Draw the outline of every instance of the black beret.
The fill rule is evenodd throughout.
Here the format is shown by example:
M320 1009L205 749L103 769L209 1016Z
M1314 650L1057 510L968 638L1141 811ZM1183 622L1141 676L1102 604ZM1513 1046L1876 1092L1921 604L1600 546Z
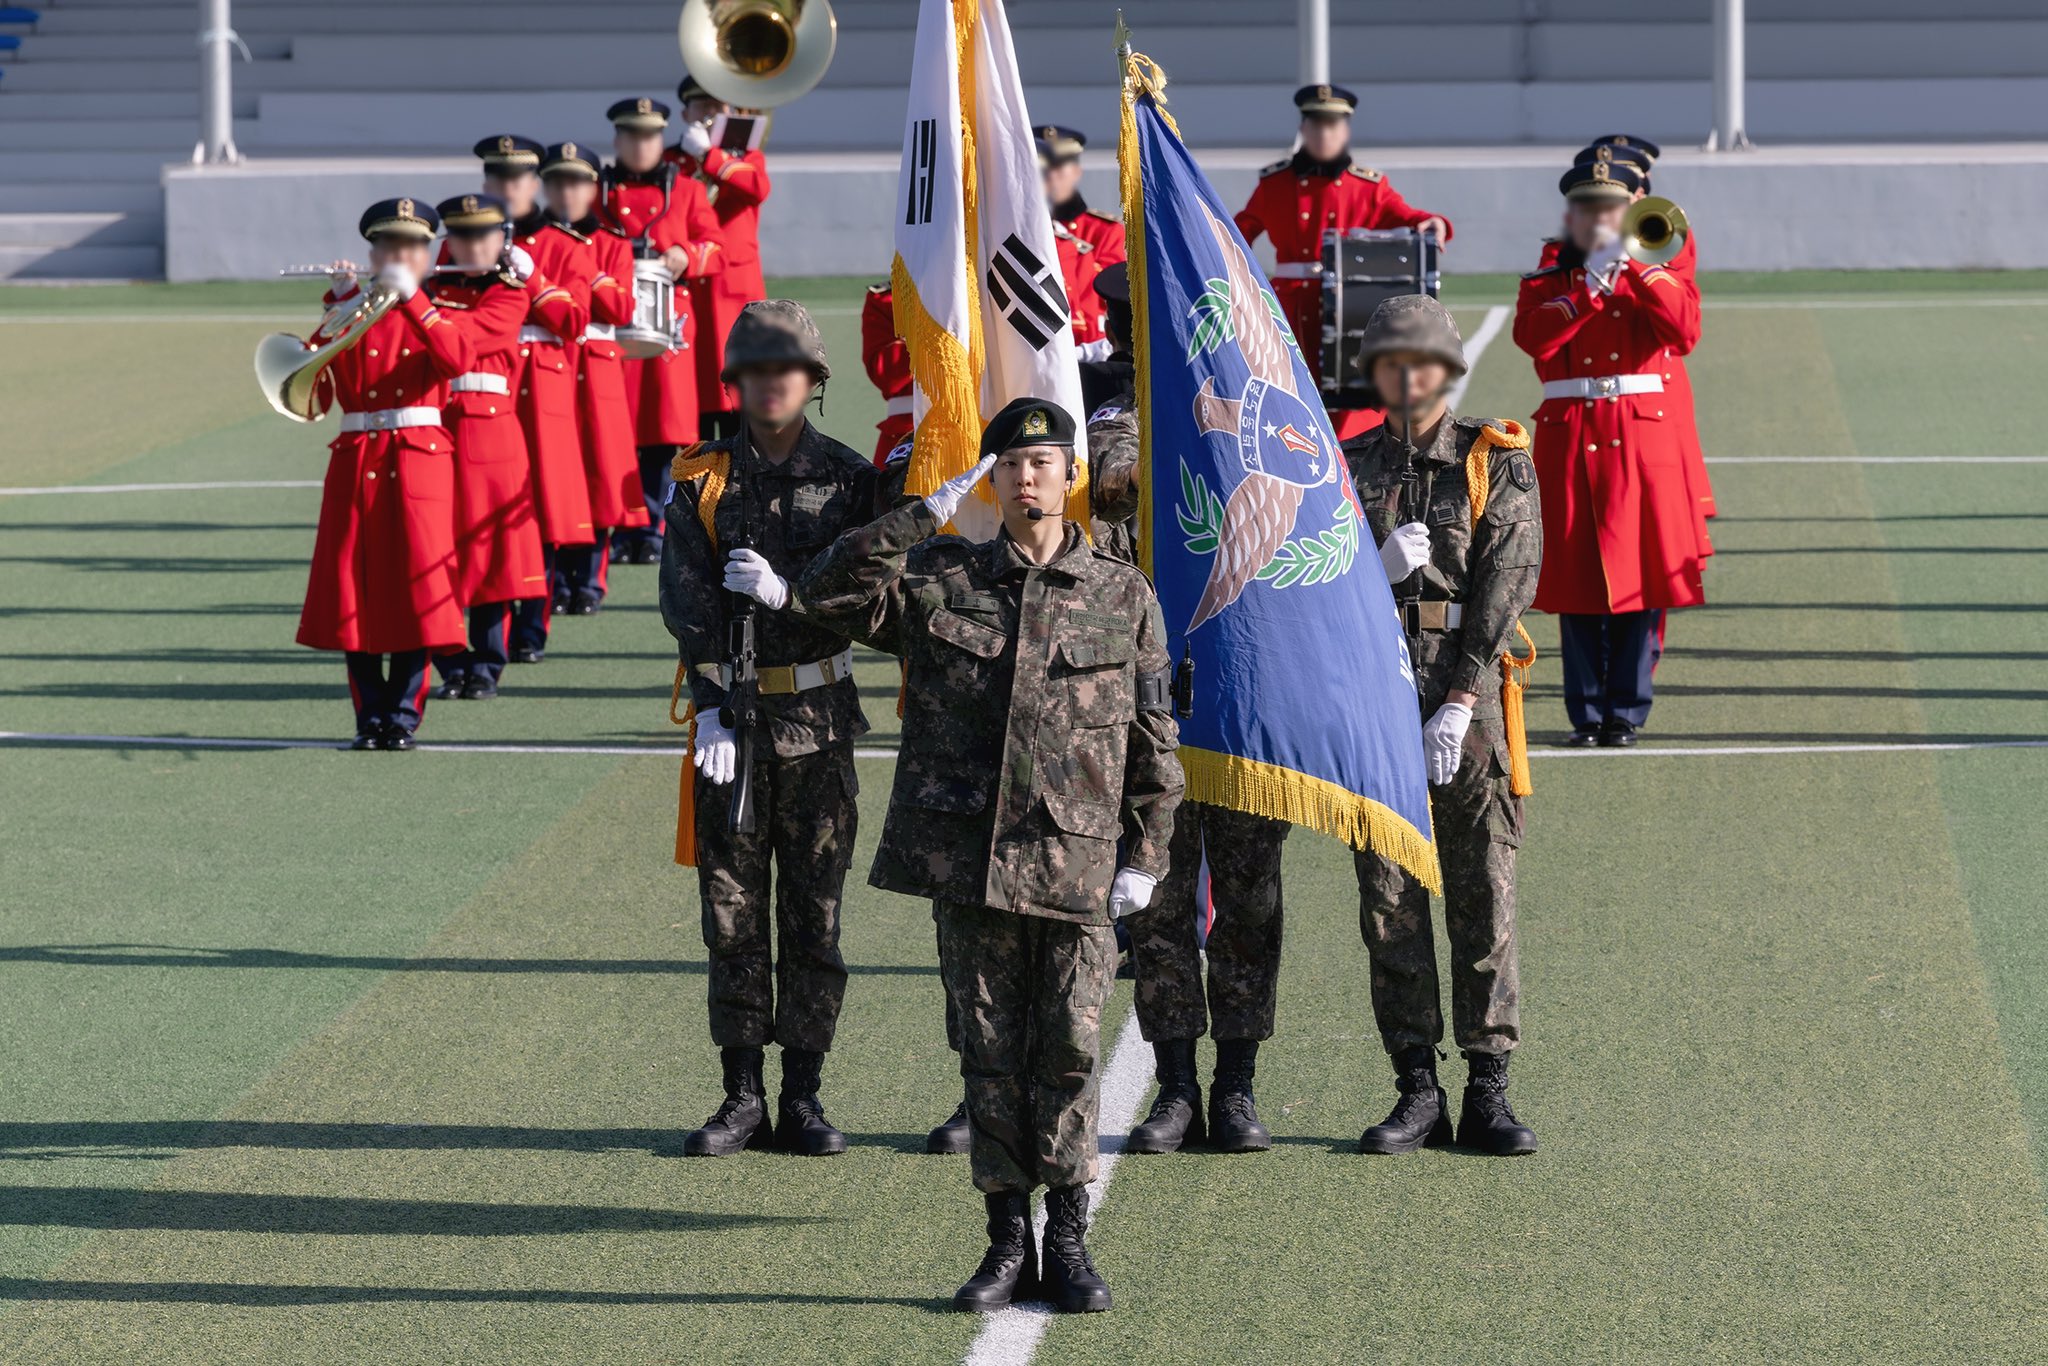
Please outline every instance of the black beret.
M665 103L646 97L618 100L607 111L607 117L616 126L647 131L664 129L667 125L671 111Z
M1317 84L1302 87L1294 93L1294 102L1298 110L1304 114L1351 115L1355 110L1359 99L1354 93L1342 87L1328 84Z
M1631 199L1644 185L1644 172L1631 162L1594 160L1575 165L1560 178L1559 189L1569 201L1625 200Z
M497 135L479 140L473 147L473 154L481 158L487 170L529 170L538 167L544 146L534 139L512 135Z
M1034 130L1036 147L1042 163L1057 163L1078 158L1086 146L1086 137L1076 130L1059 125L1041 125Z
M999 455L1011 449L1033 446L1073 447L1076 433L1074 420L1062 407L1051 401L1033 397L1024 397L1013 401L992 418L985 429L980 448L981 456Z
M1591 146L1611 146L1618 149L1626 148L1645 156L1649 162L1654 163L1661 155L1661 148L1653 142L1634 135L1612 134L1597 138L1592 141Z
M450 236L479 236L502 229L509 223L509 216L505 202L497 196L481 193L472 193L450 198L439 203L435 208Z
M593 180L599 177L599 158L588 145L574 142L564 142L548 146L541 167L541 174L545 176L564 175Z
M1130 296L1127 261L1119 261L1105 268L1095 277L1093 284L1097 295L1104 300L1129 304Z
M423 241L432 240L439 227L439 217L433 208L416 199L401 197L379 201L368 208L359 219L359 232L366 240L373 241L385 236Z

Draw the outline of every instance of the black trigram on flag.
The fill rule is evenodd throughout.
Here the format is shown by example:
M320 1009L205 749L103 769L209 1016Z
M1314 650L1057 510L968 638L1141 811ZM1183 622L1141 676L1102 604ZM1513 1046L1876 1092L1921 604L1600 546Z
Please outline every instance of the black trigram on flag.
M916 121L912 128L909 151L911 167L908 183L905 225L914 226L931 223L932 218L934 189L936 176L937 122L934 118Z
M1018 236L1010 234L993 257L986 278L988 291L1005 319L1035 350L1042 350L1061 330L1070 327L1069 307L1057 269L1042 262Z

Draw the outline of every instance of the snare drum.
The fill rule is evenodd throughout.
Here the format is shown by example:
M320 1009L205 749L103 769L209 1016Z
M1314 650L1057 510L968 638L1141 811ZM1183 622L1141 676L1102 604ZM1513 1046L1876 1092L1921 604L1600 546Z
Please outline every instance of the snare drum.
M675 281L668 268L659 258L641 258L634 262L635 309L632 322L617 329L616 340L624 357L632 359L651 359L676 349L678 345L678 321L675 308Z
M1319 383L1326 407L1333 409L1377 408L1383 405L1370 380L1357 366L1362 336L1374 309L1387 297L1415 294L1439 295L1439 245L1435 239L1406 228L1390 230L1358 229L1325 231L1321 257L1322 306L1322 338Z

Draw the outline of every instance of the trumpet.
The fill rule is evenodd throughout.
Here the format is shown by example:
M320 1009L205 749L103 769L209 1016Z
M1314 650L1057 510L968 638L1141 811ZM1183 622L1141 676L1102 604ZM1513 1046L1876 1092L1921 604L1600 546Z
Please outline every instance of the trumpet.
M1660 196L1647 196L1629 206L1623 218L1620 231L1623 249L1630 258L1644 265L1661 265L1675 259L1683 249L1689 236L1689 220L1684 210L1671 199Z

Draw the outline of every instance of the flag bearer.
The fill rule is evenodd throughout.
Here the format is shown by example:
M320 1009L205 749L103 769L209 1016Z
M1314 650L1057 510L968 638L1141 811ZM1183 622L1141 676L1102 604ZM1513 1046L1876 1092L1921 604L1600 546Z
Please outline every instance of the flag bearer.
M798 589L806 612L906 661L908 710L887 823L870 882L887 889L934 899L943 978L956 1009L972 1133L971 1174L985 1201L990 1247L953 1302L961 1310L990 1311L1041 1293L1065 1312L1105 1311L1111 1298L1086 1249L1087 1185L1097 1174L1097 1080L1100 1019L1116 967L1112 917L1145 906L1166 866L1166 840L1184 782L1177 757L1163 625L1149 582L1131 565L1093 550L1079 525L1060 516L1075 476L1073 420L1054 402L1024 397L989 422L978 467L842 539L807 571ZM991 467L1003 531L985 544L937 534ZM1044 1257L1034 1248L1028 1196L1047 1186Z
M457 594L469 611L469 650L438 661L445 679L436 696L477 700L495 697L508 658L510 621L515 601L542 598L549 592L542 545L532 502L529 457L512 392L519 365L519 331L530 310L526 286L534 265L523 249L507 247L509 221L503 201L487 194L457 195L436 206L446 232L450 267L432 276L424 287L442 314L470 336L475 354L472 369L451 379L444 415L455 446Z
M691 447L676 457L661 577L662 616L679 645L695 711L695 827L712 1037L721 1054L725 1100L684 1143L688 1155L723 1156L771 1143L804 1156L843 1153L846 1139L825 1117L818 1096L823 1058L832 1045L847 974L838 946L841 898L858 826L853 742L868 730L851 673L851 642L793 600L788 583L838 536L872 516L877 472L869 460L811 426L803 410L830 374L816 326L792 300L768 300L744 309L726 343L724 381L736 387L744 419L736 436ZM722 711L732 679L729 629L735 605L750 597L761 605L754 613L760 719L752 734L736 734ZM731 830L728 815L742 745L750 748L756 829ZM783 1081L772 1123L764 1091L764 1048L780 1044Z
M472 370L476 356L470 338L435 306L419 284L429 268L438 218L433 208L409 197L374 203L359 219L359 231L370 245L370 270L401 300L328 366L320 384L341 415L324 482L319 520L297 641L312 648L344 652L356 723L355 750L410 750L425 707L431 653L462 649L464 633L456 582L453 443L442 416L448 380ZM353 296L362 286L350 273L338 272L325 301L330 305Z
M1518 424L1453 416L1445 398L1450 384L1468 368L1450 313L1433 299L1413 294L1386 300L1374 311L1361 346L1361 361L1389 403L1387 424L1345 445L1346 457L1404 621L1424 725L1422 734L1444 889L1454 1036L1469 1068L1455 1139L1464 1146L1499 1155L1535 1152L1536 1138L1515 1116L1506 1099L1508 1057L1520 1040L1515 890L1524 813L1513 775L1524 740L1504 705L1502 655L1512 649L1521 615L1534 599L1545 534L1527 435ZM1437 1079L1435 1051L1444 1033L1428 890L1392 861L1369 851L1355 855L1376 1020L1396 1074L1398 1101L1386 1119L1363 1132L1360 1148L1367 1153L1403 1153L1452 1141L1447 1098Z

